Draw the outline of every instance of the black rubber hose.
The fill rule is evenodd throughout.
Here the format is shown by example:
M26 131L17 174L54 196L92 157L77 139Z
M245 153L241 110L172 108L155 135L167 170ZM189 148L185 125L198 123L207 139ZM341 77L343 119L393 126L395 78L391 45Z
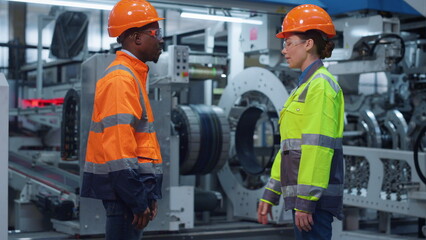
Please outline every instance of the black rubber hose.
M66 94L64 100L62 112L61 131L61 156L62 160L69 161L77 160L79 156L80 132L80 97L78 92L74 89L70 89Z
M414 149L414 163L416 170L417 173L423 183L426 184L426 178L421 169L420 169L418 153L421 146L421 141L426 132L426 126L424 126L421 130L415 142Z
M398 63L404 58L405 52L405 43L402 37L397 34L393 34L391 33L389 34L385 34L379 35L379 36L375 41L372 46L370 50L370 55L373 56L376 46L379 44L380 40L384 39L385 38L396 38L400 40L401 44L401 57L397 58L396 63Z

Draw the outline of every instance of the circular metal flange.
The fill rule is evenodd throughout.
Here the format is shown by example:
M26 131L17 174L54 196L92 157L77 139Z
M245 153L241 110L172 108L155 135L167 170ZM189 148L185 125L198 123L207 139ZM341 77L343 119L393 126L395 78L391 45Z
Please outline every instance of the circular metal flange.
M225 89L220 100L219 105L223 110L228 119L232 122L230 115L233 114L231 110L235 109L235 105L239 102L244 95L254 95L259 96L270 103L275 110L278 116L284 104L288 97L288 93L286 89L279 79L272 73L265 69L257 67L252 67L244 70L235 76ZM256 211L258 202L263 193L263 188L251 189L247 189L233 172L228 161L218 173L219 180L225 192L232 203L234 216L249 219L257 219L257 215ZM284 212L282 208L283 206L282 201L279 207L273 208L274 221L283 220L289 220L292 216L287 214L283 217ZM231 152L235 153L235 133L231 133ZM254 106L247 106L243 111L250 109ZM261 106L262 99L259 101ZM243 115L240 112L239 116Z

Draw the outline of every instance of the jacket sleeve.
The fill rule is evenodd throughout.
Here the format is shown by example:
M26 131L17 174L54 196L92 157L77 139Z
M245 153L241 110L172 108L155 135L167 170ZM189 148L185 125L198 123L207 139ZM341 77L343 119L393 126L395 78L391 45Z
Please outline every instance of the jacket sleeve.
M281 194L282 194L280 178L281 155L281 150L280 150L275 157L271 172L271 176L266 186L262 197L260 200L269 204L274 205L274 206L279 204Z
M341 103L338 94L342 94L340 89L338 93L333 90L328 82L322 78L312 81L306 99L303 120L301 155L297 184L297 197L295 205L295 210L314 213L317 201L321 198L324 191L328 186L330 175L332 160L334 152L334 147L340 138L339 133L339 112Z
M149 194L148 198L151 200L157 200L162 198L162 190L161 192L163 176L162 174L157 174L155 177L156 180L151 192Z
M111 77L97 86L95 104L100 115L96 117L101 120L103 127L102 141L104 158L107 162L109 169L109 177L115 193L131 208L134 213L139 213L145 211L148 205L148 193L153 190L154 176L147 174L138 174L138 161L136 153L137 144L134 133L135 133L134 125L139 119L142 109L140 105L136 83L133 78L124 76L113 72Z

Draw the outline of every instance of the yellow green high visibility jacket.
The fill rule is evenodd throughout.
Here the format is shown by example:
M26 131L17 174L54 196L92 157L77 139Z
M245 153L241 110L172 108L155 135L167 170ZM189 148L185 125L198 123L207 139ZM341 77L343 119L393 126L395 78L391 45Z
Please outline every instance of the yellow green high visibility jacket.
M292 209L305 212L314 213L317 208L328 211L338 218L342 218L343 179L344 181L343 166L342 139L344 124L344 100L342 90L334 78L323 65L321 61L317 61L313 65L300 86L293 91L281 111L279 120L281 141L280 150L276 156L272 169L270 179L265 189L264 194L261 200L273 205L278 205L281 193L285 202L285 210Z

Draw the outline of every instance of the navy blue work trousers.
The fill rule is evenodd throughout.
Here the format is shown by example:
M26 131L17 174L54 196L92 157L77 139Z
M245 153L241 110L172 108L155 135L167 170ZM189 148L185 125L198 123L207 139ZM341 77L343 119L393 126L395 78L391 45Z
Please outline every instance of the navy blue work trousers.
M330 213L326 211L318 209L316 209L314 214L312 215L314 224L313 223L312 230L308 232L304 231L299 231L295 224L295 210L293 210L293 218L295 237L298 240L330 240L332 236L332 229L333 215Z
M106 227L105 240L140 240L142 237L142 231L135 228L132 224L133 218L134 218L133 213L129 207L125 205L123 201L119 200L103 200L103 204L105 208L106 212Z

